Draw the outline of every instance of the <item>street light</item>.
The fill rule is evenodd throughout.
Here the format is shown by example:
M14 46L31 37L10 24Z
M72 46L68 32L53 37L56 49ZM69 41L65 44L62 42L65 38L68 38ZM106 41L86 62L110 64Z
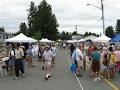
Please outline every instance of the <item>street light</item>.
M102 10L102 18L103 30L103 34L105 34L105 24L104 13L104 9L103 0L101 0L101 7L99 7L93 4L87 4L88 7L90 5L95 7L101 10Z

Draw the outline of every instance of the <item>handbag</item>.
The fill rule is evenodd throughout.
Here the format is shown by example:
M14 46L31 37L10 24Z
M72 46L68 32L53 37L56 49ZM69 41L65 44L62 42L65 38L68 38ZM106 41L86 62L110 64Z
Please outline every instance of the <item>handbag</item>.
M74 64L71 64L70 69L73 73L75 73L77 68L76 64L72 63Z

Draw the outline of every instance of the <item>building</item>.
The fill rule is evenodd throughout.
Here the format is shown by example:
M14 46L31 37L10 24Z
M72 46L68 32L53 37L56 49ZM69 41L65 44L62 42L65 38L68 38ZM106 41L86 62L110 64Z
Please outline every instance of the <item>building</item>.
M78 40L82 38L82 35L72 35L72 39L74 40Z
M0 42L4 42L4 40L12 37L12 35L10 34L8 34L5 32L0 31Z

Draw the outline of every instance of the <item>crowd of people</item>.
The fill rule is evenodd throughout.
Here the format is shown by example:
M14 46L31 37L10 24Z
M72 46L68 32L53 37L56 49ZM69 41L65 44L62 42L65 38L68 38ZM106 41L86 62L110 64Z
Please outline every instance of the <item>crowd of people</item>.
M81 69L86 69L86 66L90 67L89 68L89 72L93 79L93 81L100 81L101 79L100 75L101 75L105 78L109 78L112 79L116 76L115 75L117 72L120 73L120 51L116 49L114 45L109 45L101 44L95 43L97 44L92 43L88 44L82 43L78 44L71 44L70 47L71 55L73 62L76 66L77 67L75 72L78 77L81 77L82 76L81 71Z
M36 61L41 62L43 64L42 69L46 71L45 74L46 72L45 76L45 80L48 80L49 77L51 77L51 67L55 67L55 60L58 53L56 46L53 44L42 44L38 45L40 44L30 45L28 43L27 47L26 45L22 45L18 43L12 43L14 44L10 44L6 47L7 49L7 55L9 58L10 59L6 61L6 69L9 75L11 75L15 76L15 79L20 79L21 77L25 77L26 69L27 68L34 68L35 66L33 62Z
M62 43L64 44L57 45L61 48L59 49L63 48L63 50L66 50L67 47L69 47L71 53L70 54L74 64L76 65L76 69L75 72L78 77L82 77L82 69L86 70L89 66L89 73L92 77L94 82L95 81L100 81L101 79L100 75L101 75L105 78L109 78L113 79L114 78L116 73L120 73L120 51L115 48L114 45L109 45L101 44L95 43L97 44L91 43L87 44L89 43L70 44L72 45L68 44ZM5 62L7 67L6 67L8 74L15 76L15 79L18 79L22 77L25 77L26 69L26 65L28 69L29 68L34 68L35 66L33 62L36 61L41 62L42 64L42 70L46 71L45 72L45 80L48 80L52 75L51 71L53 66L54 67L55 67L56 61L56 57L58 54L58 52L55 44L40 44L27 45L27 46L19 44L20 43L15 43L13 44L9 44L7 48L7 56L9 56L9 60Z

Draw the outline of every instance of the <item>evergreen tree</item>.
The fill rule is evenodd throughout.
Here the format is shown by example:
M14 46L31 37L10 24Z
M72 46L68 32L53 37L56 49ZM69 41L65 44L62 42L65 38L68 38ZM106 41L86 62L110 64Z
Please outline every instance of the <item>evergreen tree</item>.
M72 39L72 37L70 33L69 32L65 32L63 31L60 36L61 40L68 40Z
M42 32L42 36L43 38L47 38L51 40L56 40L57 39L58 29L57 31L58 24L55 16L52 12L51 6L44 0L43 0L38 7L37 16L36 20L37 19L36 21L38 22L35 24L37 26L36 31L38 31Z
M85 32L84 36L89 36L88 32Z
M19 28L21 33L28 35L26 23L24 22L21 23Z
M119 34L120 32L120 19L118 19L117 22L116 29L116 33Z
M45 0L44 0L38 5L37 9L34 3L32 2L31 1L29 12L28 19L28 23L30 34L31 36L35 36L38 32L42 34L40 35L44 38L47 38L51 40L56 40L58 37L58 32L59 34L57 27L58 29L58 25L57 20L55 16L55 14L53 14L51 7Z
M108 26L106 29L105 33L106 35L107 36L111 38L113 37L114 33L113 27L112 26Z
M35 19L36 16L37 8L34 3L35 2L31 2L30 4L30 8L28 10L28 25L29 33L31 36L34 35L35 31L34 33L34 27L36 26L32 25L36 22L36 17Z
M73 35L77 35L78 34L75 30L72 34Z
M4 28L2 27L0 27L0 31L5 32Z

